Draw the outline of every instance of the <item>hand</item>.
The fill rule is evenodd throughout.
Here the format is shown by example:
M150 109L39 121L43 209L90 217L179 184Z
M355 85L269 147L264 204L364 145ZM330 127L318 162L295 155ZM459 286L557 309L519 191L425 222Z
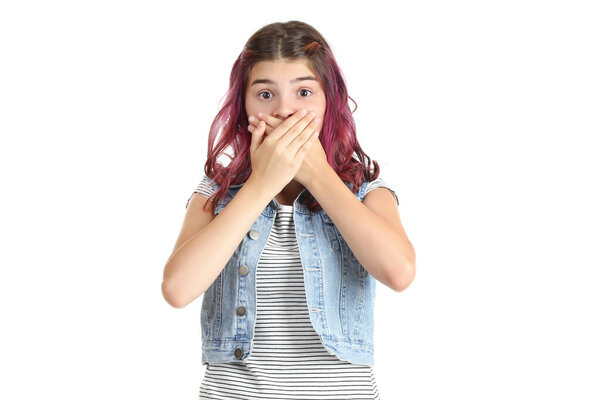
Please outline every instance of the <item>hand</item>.
M260 182L259 186L263 187L274 196L278 193L294 178L311 146L318 141L318 120L311 114L304 115L300 110L293 115L270 130L270 134L266 135L267 124L263 121L258 121L256 127L251 124L248 128L252 133L252 139L250 147L250 153L252 168L250 179Z
M305 187L314 180L316 175L324 167L328 167L329 166L325 152L319 139L309 147L310 148L305 156L299 169L294 178L297 181ZM267 136L285 120L272 116L259 113L257 117L251 116L249 118L254 118L253 121L249 121L249 129L255 129L262 120L266 125L266 129L265 133ZM321 121L317 120L319 135L322 127Z

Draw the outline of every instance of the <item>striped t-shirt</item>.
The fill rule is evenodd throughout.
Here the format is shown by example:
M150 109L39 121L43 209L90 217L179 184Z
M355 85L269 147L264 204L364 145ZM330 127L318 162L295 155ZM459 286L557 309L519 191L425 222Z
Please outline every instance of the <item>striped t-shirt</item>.
M199 399L272 399L280 400L337 399L341 400L380 399L373 366L353 364L327 352L311 323L306 302L303 273L293 219L293 205L281 205L274 199L277 206L275 219L268 239L257 265L256 280L257 312L252 352L245 362L213 363L206 366L199 392ZM214 192L205 175L195 191L207 197ZM378 187L387 187L384 181L378 178L367 185L367 192Z

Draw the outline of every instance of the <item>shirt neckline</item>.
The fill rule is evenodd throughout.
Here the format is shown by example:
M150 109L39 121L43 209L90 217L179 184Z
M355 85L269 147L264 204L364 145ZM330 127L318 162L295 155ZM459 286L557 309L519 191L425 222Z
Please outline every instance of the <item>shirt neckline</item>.
M292 211L293 209L293 205L288 205L280 204L274 197L273 199L276 204L277 208L283 210L288 211Z

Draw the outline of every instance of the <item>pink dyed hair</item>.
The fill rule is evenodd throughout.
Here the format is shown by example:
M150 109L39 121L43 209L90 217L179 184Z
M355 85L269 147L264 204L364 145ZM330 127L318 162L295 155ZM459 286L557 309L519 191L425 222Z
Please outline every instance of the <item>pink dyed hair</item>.
M289 21L284 23L272 23L261 28L250 37L233 65L230 75L229 88L225 96L225 101L211 124L208 140L207 160L204 167L205 174L222 186L209 199L224 198L230 186L245 182L252 172L250 154L251 136L248 131L248 116L245 109L245 95L250 72L255 63L266 60L289 60L306 59L310 68L320 81L325 90L326 106L320 137L328 162L342 180L353 184L352 192L356 192L365 179L370 182L379 176L379 164L373 159L373 170L371 166L371 160L362 150L356 138L356 127L352 113L348 104L348 98L357 104L348 94L344 77L324 37L310 25L299 21ZM306 205L312 212L321 208L317 201L310 193L306 198ZM226 167L216 161L220 155L225 155L232 160ZM233 149L233 157L224 151L229 147ZM213 213L217 202L212 200ZM220 130L222 133L215 145Z

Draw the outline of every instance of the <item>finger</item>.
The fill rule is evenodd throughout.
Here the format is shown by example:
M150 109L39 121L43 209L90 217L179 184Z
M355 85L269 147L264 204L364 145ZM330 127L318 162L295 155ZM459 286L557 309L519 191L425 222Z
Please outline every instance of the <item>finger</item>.
M262 142L261 137L262 139L265 128L266 124L264 122L260 122L256 128L253 126L249 127L249 129L252 133L251 143L250 146L250 150L251 154L254 154L256 150L260 145Z
M314 133L317 133L317 138L319 132L318 130L320 118L315 118L303 129L301 133L296 136L289 146L291 151L294 153L297 153L307 141L311 139Z
M278 118L272 117L265 117L265 115L261 113L258 113L256 117L254 115L250 115L248 119L249 123L249 124L253 124L256 126L262 119L269 126L276 127L272 125L276 122L273 120L279 120Z
M283 143L288 146L300 135L301 135L304 130L312 121L317 118L315 112L310 112L300 120L292 127L288 130L280 140Z
M267 114L260 113L259 112L257 116L258 120L264 120L267 124L273 128L277 128L276 127L283 122L283 120L277 117L272 116Z
M297 152L295 156L297 161L302 161L306 156L312 147L316 142L319 138L319 131L315 131L302 145Z
M248 127L249 131L250 129L251 126L253 130L254 129L255 129L257 125L260 121L256 121L255 119L255 122L251 122ZM267 125L266 128L266 132L265 130L266 135L268 135L272 132L273 128L271 126Z
M303 109L298 111L291 116L285 120L272 132L273 140L278 140L282 136L292 127L296 125L300 121L307 115L310 115L307 110Z

